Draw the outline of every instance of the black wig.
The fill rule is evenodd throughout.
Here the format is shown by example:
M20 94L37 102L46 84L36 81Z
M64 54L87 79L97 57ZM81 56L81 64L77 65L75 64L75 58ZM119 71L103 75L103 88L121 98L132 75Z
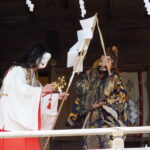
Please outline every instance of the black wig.
M17 66L21 66L25 68L33 68L37 67L37 62L38 58L40 60L42 58L43 54L47 52L50 53L47 46L42 43L38 42L36 43L34 43L28 50L22 58L15 62L13 64Z

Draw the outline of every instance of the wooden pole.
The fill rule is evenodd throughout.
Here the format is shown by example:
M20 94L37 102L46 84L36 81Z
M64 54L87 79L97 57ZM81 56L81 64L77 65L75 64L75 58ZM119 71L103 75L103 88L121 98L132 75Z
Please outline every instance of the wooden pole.
M103 39L102 33L100 29L100 26L99 26L99 20L98 20L98 17L96 17L97 27L98 28L99 36L100 37L100 42L101 42L102 48L103 49L103 53L104 53L105 58L106 58L107 55L106 55L106 49L105 48L104 40ZM111 75L111 71L110 71L110 68L108 67L108 64L107 61L106 61L106 66L107 66L108 74ZM106 59L105 59L106 60Z

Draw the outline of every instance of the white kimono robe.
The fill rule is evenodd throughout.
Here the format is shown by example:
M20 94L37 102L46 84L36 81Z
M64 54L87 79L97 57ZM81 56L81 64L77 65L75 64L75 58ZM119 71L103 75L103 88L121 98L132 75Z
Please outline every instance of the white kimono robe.
M2 129L10 131L32 130L38 130L38 112L41 96L41 87L35 87L28 84L27 83L26 74L27 70L19 66L15 66L9 70L3 81L2 90L2 95L0 99L0 129Z

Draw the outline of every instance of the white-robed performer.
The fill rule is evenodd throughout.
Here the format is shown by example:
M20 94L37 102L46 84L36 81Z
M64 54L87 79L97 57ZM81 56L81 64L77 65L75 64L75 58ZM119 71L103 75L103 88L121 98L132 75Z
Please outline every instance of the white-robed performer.
M0 108L0 131L4 131L8 132L15 131L27 131L38 130L42 129L41 123L45 127L43 128L47 128L41 120L42 120L41 112L47 112L45 111L41 110L45 105L41 103L43 99L43 93L52 93L55 89L51 84L47 84L42 87L40 83L36 78L35 73L38 69L42 69L46 67L48 62L51 58L51 54L49 53L47 48L44 44L40 43L35 43L29 50L20 60L15 62L13 66L9 69L4 78L1 89ZM40 150L39 138L2 138L0 141L0 150ZM53 102L51 106L51 110L48 111L47 114L50 113L55 116L57 112L57 100L62 99L69 95L66 93L59 94L50 94Z

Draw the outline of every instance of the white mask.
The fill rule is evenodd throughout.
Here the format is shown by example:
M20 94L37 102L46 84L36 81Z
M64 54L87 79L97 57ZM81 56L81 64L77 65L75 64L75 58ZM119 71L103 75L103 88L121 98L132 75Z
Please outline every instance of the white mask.
M49 60L50 60L51 56L51 54L46 52L47 53L44 53L39 63L39 58L37 61L39 70L40 69L42 69L46 67Z

